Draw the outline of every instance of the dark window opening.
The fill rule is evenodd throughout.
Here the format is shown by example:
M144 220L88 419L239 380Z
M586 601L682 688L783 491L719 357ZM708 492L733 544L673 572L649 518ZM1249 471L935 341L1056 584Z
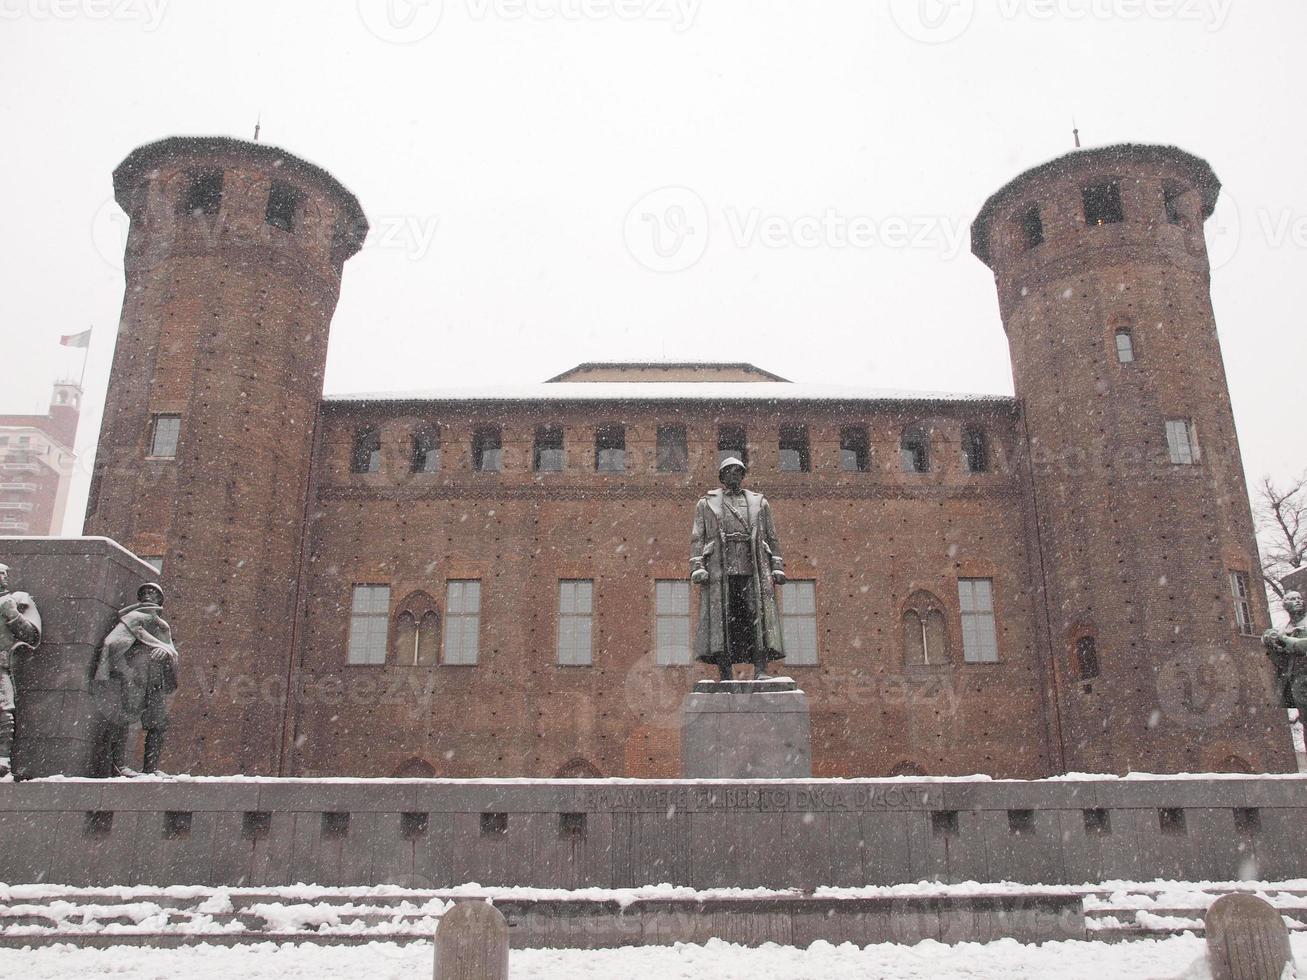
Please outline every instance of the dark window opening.
M564 465L564 434L561 426L549 425L541 425L536 427L533 451L533 469L537 472L562 472Z
M779 443L779 467L782 472L810 472L811 465L807 431L805 426L784 426L780 428Z
M1044 230L1039 206L1031 206L1020 214L1017 218L1017 222L1022 250L1028 250L1042 244L1044 240Z
M401 817L401 834L404 839L411 840L425 835L428 828L429 814L425 812L402 812Z
M1181 199L1186 191L1183 186L1169 184L1164 187L1164 207L1167 220L1169 224L1185 226L1186 222L1182 210Z
M657 428L656 457L656 468L658 472L686 472L688 468L688 454L686 430L683 425L664 425Z
M287 232L293 232L296 217L303 201L303 195L292 186L275 181L271 186L265 214L265 219L268 224Z
M1084 825L1086 834L1092 836L1106 836L1111 834L1110 812L1105 809L1092 808L1083 810Z
M840 430L840 469L845 472L867 472L870 467L870 453L867 429L862 426L846 426Z
M213 170L192 173L188 175L188 183L180 201L181 213L194 215L201 214L212 216L217 214L221 205L223 190L223 175L221 171Z
M355 434L351 459L351 473L376 473L380 471L381 455L381 435L379 429L369 427L360 430Z
M271 813L267 811L249 811L244 813L242 825L242 838L248 840L259 840L267 837L270 833L271 821Z
M410 465L411 473L434 473L439 470L440 460L440 430L432 425L417 429L412 435Z
M192 813L188 811L166 811L164 815L163 838L171 840L188 839L191 833L192 819Z
M967 473L980 473L988 471L989 467L988 450L985 431L977 427L965 427L962 432L961 445L964 468Z
M498 426L479 426L474 430L472 445L472 460L473 470L477 472L499 472L502 467L502 453L501 434Z
M902 432L900 447L901 453L901 465L904 472L926 473L930 468L929 438L927 430L922 425L911 425Z
M1086 225L1097 226L1123 222L1124 216L1120 195L1120 183L1114 179L1083 189L1083 200Z
M935 837L955 837L959 835L958 811L948 810L946 811L931 811L932 835Z
M560 837L574 840L583 839L586 835L586 814L582 812L567 812L560 813L559 827Z
M350 817L349 812L322 812L321 833L322 839L342 839L348 836Z
M1021 836L1032 836L1036 833L1034 815L1034 811L1029 809L1016 809L1007 811L1009 831L1012 835Z
M480 816L480 835L484 837L506 835L508 827L508 814L504 812L482 812Z
M600 426L595 433L595 468L597 472L608 473L620 473L625 471L626 462L625 435L625 426L618 424Z
M85 816L84 829L84 836L94 838L103 838L111 835L114 815L113 811L88 811Z
M1187 833L1185 811L1181 808L1160 808L1158 811L1160 832L1164 835L1171 836L1182 836Z
M1245 836L1250 836L1260 833L1262 828L1259 807L1238 807L1233 809L1233 817L1235 829L1238 834Z
M1074 661L1074 669L1077 679L1081 681L1089 681L1099 676L1099 666L1096 648L1096 638L1088 635L1077 639L1075 644Z
M717 462L719 466L723 460L729 457L736 457L748 467L747 435L744 427L737 425L721 425L718 431Z

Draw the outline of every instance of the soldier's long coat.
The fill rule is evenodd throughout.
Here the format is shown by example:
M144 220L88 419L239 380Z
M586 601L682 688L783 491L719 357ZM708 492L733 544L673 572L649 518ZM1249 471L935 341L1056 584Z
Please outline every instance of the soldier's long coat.
M174 646L170 626L160 615L161 607L148 603L136 603L120 609L117 621L96 652L92 667L92 689L101 712L117 724L140 721L146 729L161 724L166 718L166 696L176 691L178 684L179 656Z
M694 654L700 661L715 662L727 647L726 624L726 576L724 570L725 539L722 524L722 492L720 488L708 492L697 504L692 534L691 571L703 568L709 572L709 581L701 585L699 616L694 644ZM784 572L784 564L768 503L760 493L744 490L750 535L751 581L759 616L754 625L755 648L767 650L771 661L785 656L780 617L772 575L772 571ZM732 651L731 662L749 662L747 651Z

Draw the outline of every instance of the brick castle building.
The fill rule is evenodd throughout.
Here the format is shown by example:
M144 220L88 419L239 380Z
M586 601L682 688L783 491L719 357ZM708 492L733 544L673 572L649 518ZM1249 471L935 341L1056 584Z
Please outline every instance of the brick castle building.
M76 456L73 448L80 411L82 392L80 384L61 380L54 385L49 408L45 415L0 415L0 535L56 535L61 533Z
M986 201L972 228L972 251L993 270L1013 365L1016 397L902 393L799 384L744 364L584 364L548 382L515 387L322 397L323 366L343 268L368 232L360 202L324 170L271 146L224 138L170 138L134 150L113 174L117 200L130 216L124 304L88 509L87 533L111 536L143 556L162 559L169 614L186 665L168 752L173 770L301 775L678 775L680 698L706 670L687 651L696 598L686 578L692 508L726 453L748 458L748 484L771 499L790 577L780 596L792 674L811 700L816 775L957 774L1033 777L1066 771L1293 770L1286 713L1273 704L1257 635L1268 623L1249 506L1213 315L1203 229L1220 187L1208 163L1175 148L1127 145L1078 151L1020 175Z

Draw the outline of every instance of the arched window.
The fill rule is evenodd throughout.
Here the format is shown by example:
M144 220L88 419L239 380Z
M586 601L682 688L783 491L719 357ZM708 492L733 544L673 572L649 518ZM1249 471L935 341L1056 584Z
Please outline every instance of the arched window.
M351 459L351 472L356 473L376 473L380 471L381 455L381 435L379 429L369 426L357 430L354 437Z
M437 664L439 659L440 615L435 601L427 592L415 591L407 596L398 606L393 621L391 635L392 662L404 666L428 666Z
M1117 358L1119 363L1133 363L1135 359L1135 349L1132 331L1128 327L1115 330L1115 341Z
M434 473L439 470L440 460L440 429L434 425L422 425L413 432L411 437L410 470L414 473Z
M901 467L904 472L926 473L930 468L930 448L928 427L921 423L914 423L905 427L902 433L900 445L901 453Z
M950 659L947 624L940 601L931 593L923 590L914 593L909 599L902 616L904 664L916 666L947 664Z
M1076 678L1081 681L1089 681L1099 676L1099 667L1095 637L1089 633L1078 637L1075 642L1073 651L1072 666Z
M901 761L892 768L889 775L892 776L925 776L926 772L922 767L911 761Z
M595 766L586 759L581 757L574 757L559 768L554 778L601 778L601 773Z

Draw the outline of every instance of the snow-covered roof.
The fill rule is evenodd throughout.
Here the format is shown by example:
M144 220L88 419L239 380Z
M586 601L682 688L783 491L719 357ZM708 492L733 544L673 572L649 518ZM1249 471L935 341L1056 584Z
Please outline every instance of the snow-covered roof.
M548 383L475 387L448 387L424 390L333 394L324 396L328 403L421 402L473 402L478 403L667 402L748 403L768 404L805 402L823 403L893 404L906 402L929 403L968 403L1010 405L1016 401L1009 395L948 392L929 392L871 388L862 386L775 382L554 382Z

